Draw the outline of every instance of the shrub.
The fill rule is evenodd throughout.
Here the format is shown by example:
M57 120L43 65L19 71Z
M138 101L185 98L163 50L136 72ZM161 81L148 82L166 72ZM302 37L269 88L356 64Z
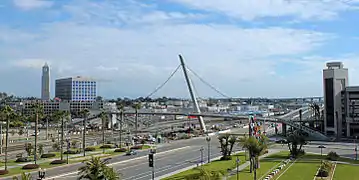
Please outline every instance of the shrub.
M37 164L28 164L26 165L25 165L21 168L25 170L35 169L39 168L39 165Z
M9 171L7 170L0 170L0 175L4 175L9 173Z
M81 151L77 150L67 150L69 151L65 151L62 153L67 154L77 154Z
M42 153L41 158L51 158L57 156L54 154L48 153L50 154L43 154Z
M223 160L231 160L233 158L230 156L224 156L220 158L221 162Z
M107 144L100 146L100 148L109 149L110 148L114 148L114 145L110 144Z
M52 165L63 164L67 162L64 160L55 160L49 163Z
M87 147L86 146L85 151L95 151L97 149L94 147Z
M21 158L17 158L15 162L30 162L31 160L26 157L19 157Z
M321 168L318 172L317 176L320 177L328 177L329 174L328 171L322 169Z
M327 159L333 161L337 161L338 160L340 156L335 152L332 151L327 154Z
M141 145L136 145L138 146L134 146L129 149L131 149L138 150L143 148L143 146Z
M126 152L128 150L125 148L118 148L120 149L115 149L114 153L115 152Z

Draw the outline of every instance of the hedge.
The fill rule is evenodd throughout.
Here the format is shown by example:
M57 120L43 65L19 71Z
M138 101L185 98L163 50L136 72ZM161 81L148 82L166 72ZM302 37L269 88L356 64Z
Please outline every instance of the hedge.
M7 170L0 170L0 175L4 175L9 173L9 171Z
M37 164L28 164L26 165L25 165L21 168L25 170L35 169L39 168L39 165Z
M115 149L114 153L115 152L126 152L128 150L125 148L118 148L120 149Z
M51 165L62 164L66 163L66 161L64 160L55 160L50 163Z
M87 147L86 146L85 151L95 151L97 149L94 147Z
M77 150L67 150L69 151L64 151L64 154L77 154L81 151Z
M51 158L56 156L56 154L48 153L50 154L43 154L42 153L41 158Z
M134 146L129 149L136 149L134 150L142 149L144 147L141 145L137 145L139 146Z
M30 162L31 160L26 157L20 157L22 158L17 158L15 162Z
M99 147L102 148L106 148L104 149L114 148L114 145L110 144L106 144Z

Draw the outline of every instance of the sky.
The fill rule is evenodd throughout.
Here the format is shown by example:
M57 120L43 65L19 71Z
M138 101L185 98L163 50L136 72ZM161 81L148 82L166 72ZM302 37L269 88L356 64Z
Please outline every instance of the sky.
M51 95L54 96L54 81L58 78L81 75L95 78L98 82L98 95L108 98L125 97L135 98L141 96L146 97L168 78L180 63L178 57L179 53L183 56L187 66L196 73L189 72L196 93L198 97L275 97L295 97L322 96L322 71L328 61L342 61L349 70L349 85L359 85L359 34L359 0L182 0L0 0L0 91L19 96L41 96L41 67L47 62L51 69ZM182 70L180 68L167 84L151 97L189 97ZM200 77L223 94L218 93L202 82Z

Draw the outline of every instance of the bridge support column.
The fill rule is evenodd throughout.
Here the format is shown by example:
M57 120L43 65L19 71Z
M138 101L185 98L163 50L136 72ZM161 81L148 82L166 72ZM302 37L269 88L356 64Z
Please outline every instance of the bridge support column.
M283 136L286 136L287 132L287 125L283 123L282 126L282 132Z

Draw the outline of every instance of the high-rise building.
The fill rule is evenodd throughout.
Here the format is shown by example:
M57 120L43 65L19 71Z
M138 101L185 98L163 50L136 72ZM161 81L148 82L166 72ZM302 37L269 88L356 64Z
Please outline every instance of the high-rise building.
M55 95L56 97L62 99L60 100L81 101L95 101L97 96L97 90L96 81L90 78L83 77L79 76L75 77L73 77L61 79L57 79L55 83Z
M345 122L342 116L343 112L342 103L342 92L348 85L348 69L343 67L342 62L330 62L326 64L327 68L323 70L323 76L324 98L324 130L326 135L332 136L336 136L339 138L343 136L343 124L345 128Z
M41 99L45 101L51 100L50 99L50 69L47 63L45 63L45 64L42 68L42 82L41 86L42 84L41 91Z

